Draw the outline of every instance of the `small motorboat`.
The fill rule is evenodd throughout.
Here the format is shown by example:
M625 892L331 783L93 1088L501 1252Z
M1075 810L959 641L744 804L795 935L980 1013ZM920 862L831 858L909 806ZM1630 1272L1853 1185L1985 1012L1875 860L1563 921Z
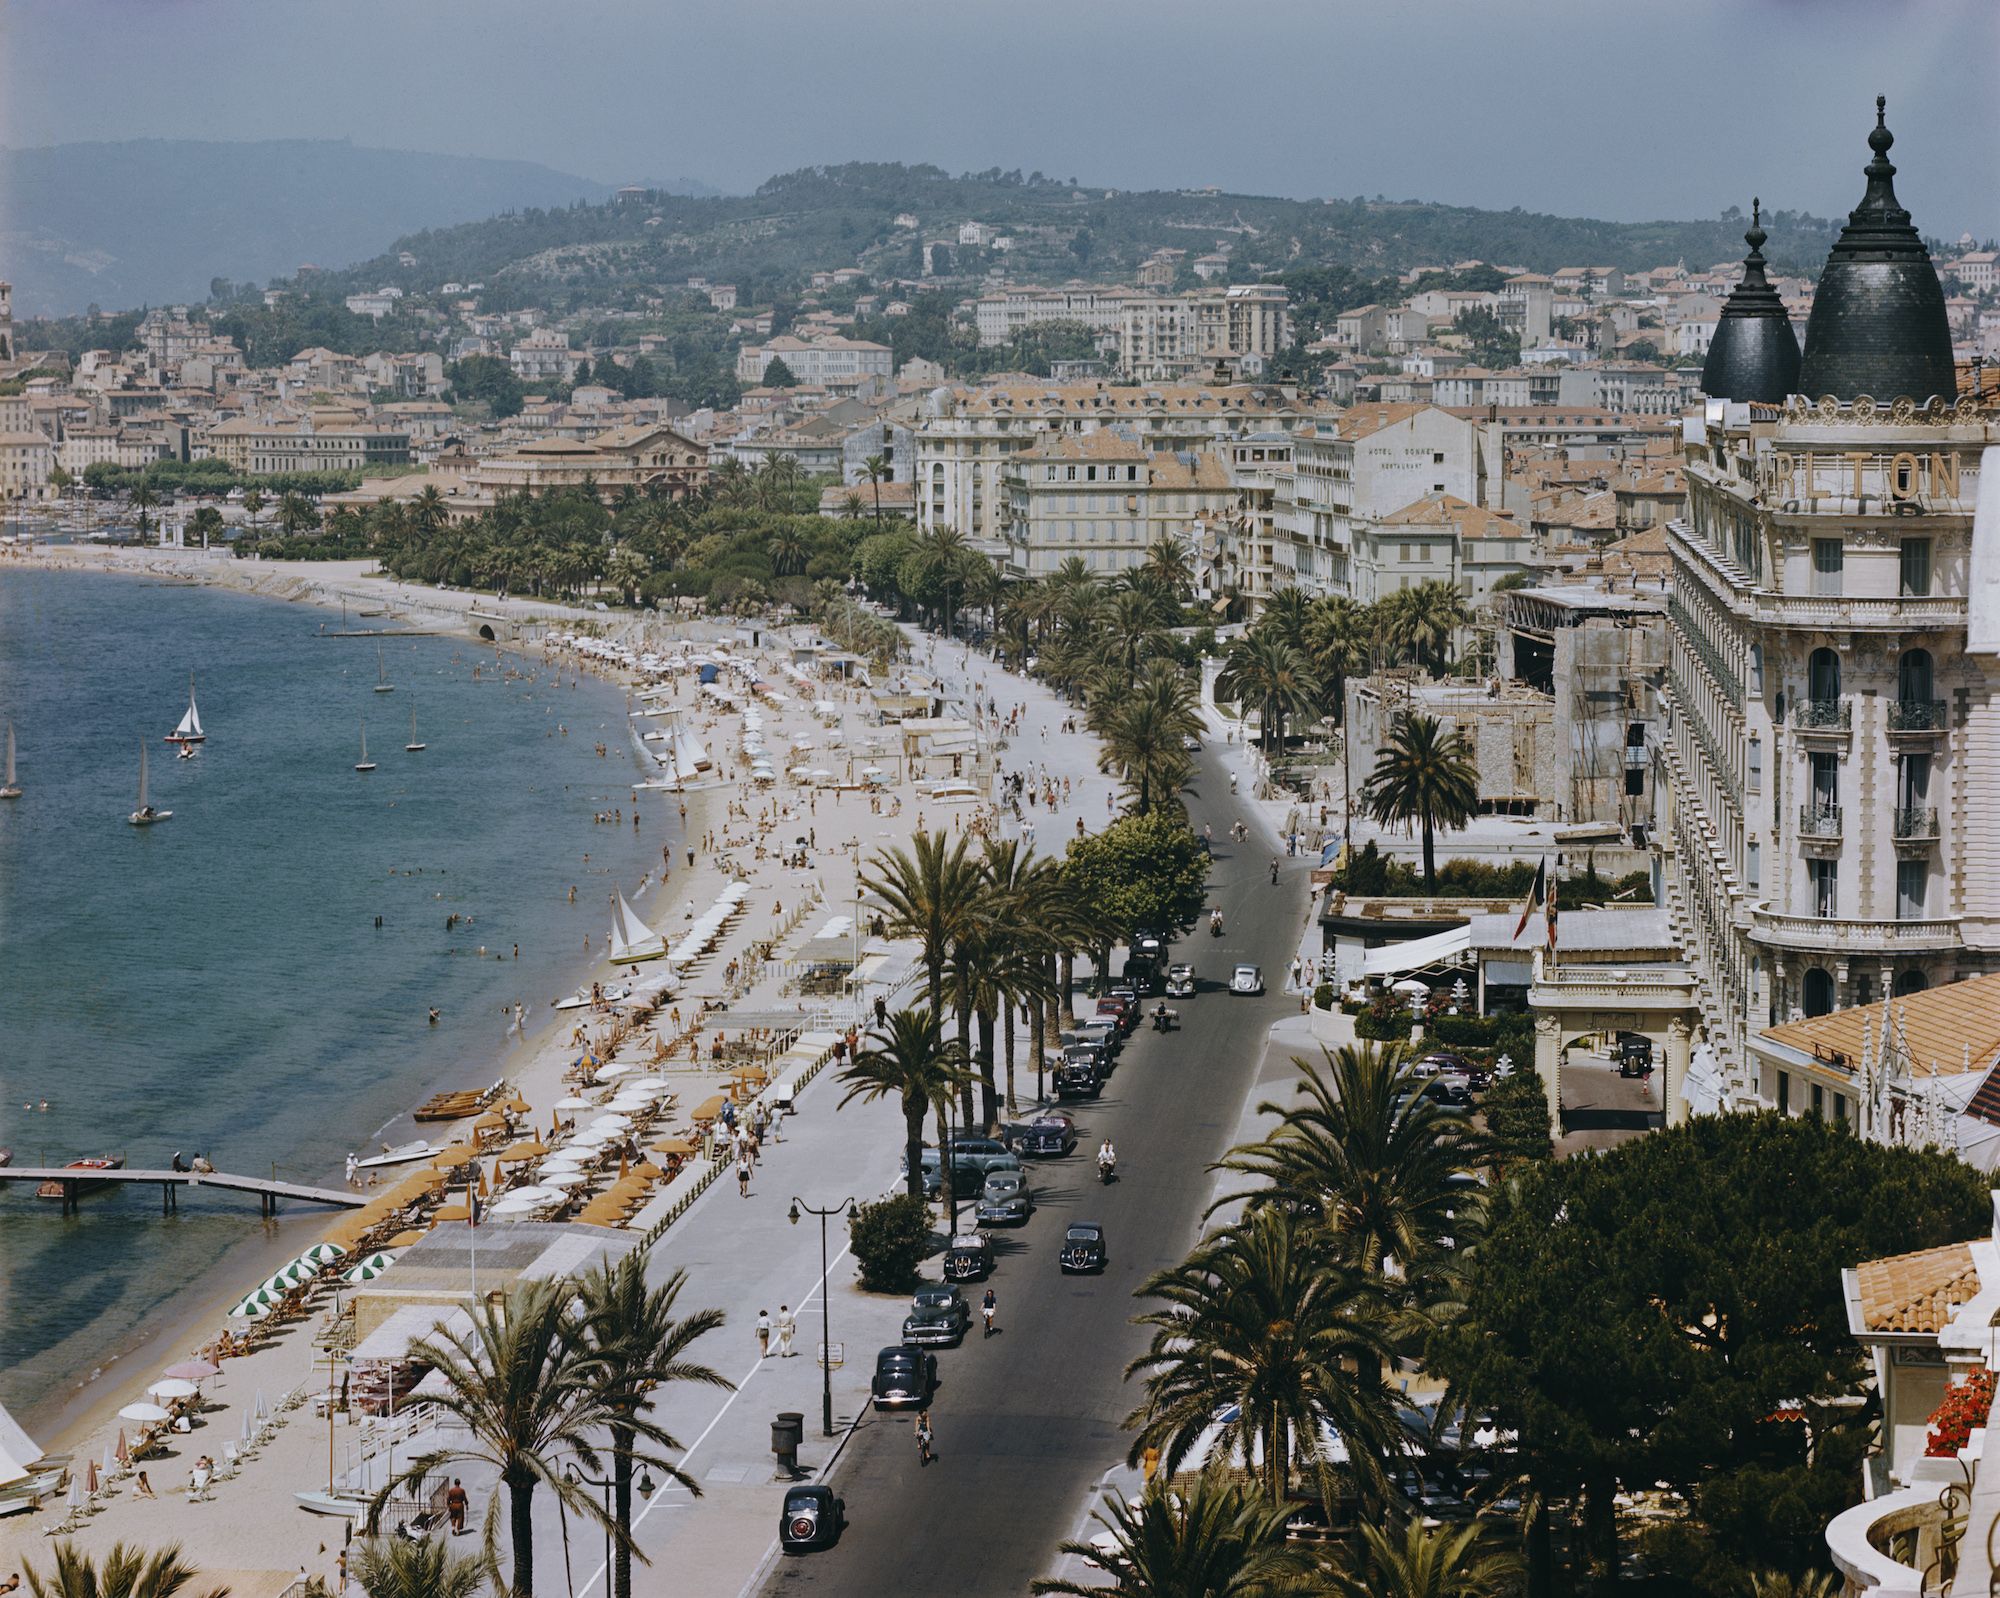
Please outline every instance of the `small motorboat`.
M425 1139L393 1147L385 1145L381 1154L357 1160L357 1169L376 1169L411 1163L432 1158L441 1150Z
M193 760L196 756L195 745L184 743L178 749L176 758L182 760Z
M367 1515L372 1496L366 1492L312 1490L295 1493L295 1500L301 1508L310 1513L359 1520Z
M36 1192L40 1198L62 1200L68 1196L65 1189L73 1187L77 1196L112 1185L104 1180L93 1180L86 1174L74 1179L49 1179L40 1184ZM121 1170L125 1164L123 1156L107 1156L74 1160L63 1166L62 1170L83 1173Z
M558 1010L570 1010L587 1007L597 1002L609 1005L621 1003L631 997L631 989L623 984L604 987L594 997L590 986L582 987L569 997L555 1002L552 1007Z

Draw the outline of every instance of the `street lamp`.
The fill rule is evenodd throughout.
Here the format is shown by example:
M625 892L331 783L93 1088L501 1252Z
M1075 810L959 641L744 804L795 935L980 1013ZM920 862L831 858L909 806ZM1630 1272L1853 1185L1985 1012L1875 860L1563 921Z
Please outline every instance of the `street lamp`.
M614 1481L609 1479L601 1480L582 1474L572 1460L565 1467L566 1478L573 1485L586 1485L600 1489L604 1495L605 1567L607 1590L613 1586L612 1542L612 1527L613 1523L611 1497ZM634 1488L641 1499L650 1499L657 1487L643 1463Z
M822 1343L820 1360L823 1376L823 1437L834 1437L831 1391L831 1360L827 1223L829 1217L846 1213L854 1203L850 1197L837 1206L824 1209L805 1204L794 1195L787 1219L796 1226L804 1212L819 1217L822 1243L822 1276L820 1286L822 1305Z

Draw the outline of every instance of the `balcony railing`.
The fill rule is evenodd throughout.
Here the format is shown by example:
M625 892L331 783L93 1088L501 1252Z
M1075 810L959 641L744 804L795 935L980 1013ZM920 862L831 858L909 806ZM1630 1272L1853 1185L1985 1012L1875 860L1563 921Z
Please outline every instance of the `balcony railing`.
M1890 732L1930 732L1947 730L1949 724L1946 701L1908 699L1890 702L1887 707L1887 725Z
M1843 810L1838 804L1809 803L1801 806L1799 824L1800 835L1807 838L1838 839L1843 835Z
M1935 840L1939 834L1938 810L1934 807L1907 806L1896 809L1893 818L1893 837L1899 841L1922 841Z
M1848 702L1842 699L1822 699L1806 698L1796 701L1794 708L1794 725L1801 730L1839 732L1847 731L1851 725L1851 711Z
M1806 950L1860 953L1903 952L1950 952L1962 946L1958 917L1900 920L1867 920L1791 915L1761 910L1754 912L1753 935L1757 940L1783 947Z

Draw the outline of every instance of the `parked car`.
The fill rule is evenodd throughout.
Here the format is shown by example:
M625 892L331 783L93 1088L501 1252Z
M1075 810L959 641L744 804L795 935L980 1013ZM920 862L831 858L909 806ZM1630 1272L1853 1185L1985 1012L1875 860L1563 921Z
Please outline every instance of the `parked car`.
M1182 747L1185 752L1197 752L1203 747L1200 738L1192 734L1182 734Z
M1448 1105L1461 1106L1470 1104L1472 1095L1470 1079L1466 1075L1456 1072L1445 1072L1432 1080L1429 1090L1432 1095Z
M1158 965L1150 958L1133 954L1124 962L1121 973L1122 980L1132 988L1136 996L1142 997L1159 992L1161 981Z
M817 1484L788 1486L785 1494L780 1525L780 1546L786 1554L802 1553L832 1546L845 1527L844 1500L836 1496L830 1487Z
M926 1147L921 1152L921 1164L923 1188L927 1197L936 1197L942 1192L941 1159L938 1150ZM902 1176L906 1182L908 1174L908 1160L906 1149L901 1162Z
M1077 1135L1074 1121L1066 1115L1052 1113L1040 1116L1016 1133L1014 1142L1017 1152L1036 1157L1058 1157L1071 1153L1076 1146Z
M1134 933L1130 946L1134 954L1142 955L1156 961L1163 959L1167 950L1168 940L1164 933L1153 929L1142 929Z
M983 1189L986 1177L996 1171L1018 1171L1022 1168L1019 1156L1011 1152L998 1155L985 1155L955 1158L952 1165L954 1194L961 1198L975 1198Z
M1418 1059L1412 1067L1413 1073L1420 1077L1432 1077L1448 1072L1464 1074L1466 1070L1466 1062L1458 1055L1443 1051L1433 1051Z
M1171 997L1190 997L1196 993L1196 972L1191 964L1182 963L1171 966L1168 971L1165 987L1166 994Z
M1260 966L1252 964L1239 964L1234 968L1230 981L1230 992L1235 995L1254 996L1262 995L1266 990Z
M1017 1171L993 1171L986 1178L976 1212L976 1221L982 1226L1017 1226L1026 1224L1033 1212L1034 1204L1025 1173Z
M954 1285L920 1287L914 1294L911 1311L906 1316L902 1330L903 1343L915 1346L954 1346L961 1341L969 1324L970 1310L962 1292Z
M1125 1040L1116 1021L1109 1018L1101 1018L1082 1024L1072 1036L1072 1043L1097 1046L1103 1050L1107 1064L1114 1062L1122 1050Z
M1056 1070L1053 1081L1057 1099L1065 1101L1081 1098L1096 1098L1101 1094L1102 1082L1094 1063L1086 1058L1072 1063L1067 1061Z
M1133 1028L1138 1007L1136 995L1120 996L1114 994L1101 997L1096 1003L1094 1014L1099 1018L1109 1019L1116 1024L1121 1031L1129 1033Z
M878 1410L927 1407L936 1391L937 1365L935 1356L918 1347L900 1344L879 1351L871 1389L873 1406Z
M1065 1273L1076 1273L1102 1271L1106 1261L1105 1232L1099 1223L1081 1222L1067 1226L1059 1258L1060 1269Z
M943 1259L943 1274L946 1280L953 1282L983 1279L992 1272L993 1258L989 1239L978 1233L955 1234L951 1239Z

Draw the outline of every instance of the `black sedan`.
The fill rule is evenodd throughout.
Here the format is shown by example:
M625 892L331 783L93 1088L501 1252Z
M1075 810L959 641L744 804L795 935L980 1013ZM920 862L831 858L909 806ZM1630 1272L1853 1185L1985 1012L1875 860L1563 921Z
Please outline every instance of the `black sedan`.
M920 1287L914 1295L911 1311L906 1317L902 1330L903 1343L915 1346L954 1346L962 1340L969 1323L970 1311L964 1296L955 1285Z
M915 1346L899 1345L879 1351L871 1389L873 1406L878 1410L926 1407L931 1401L937 1384L937 1364L935 1356Z
M1037 1118L1015 1134L1014 1145L1019 1153L1033 1157L1060 1157L1073 1152L1077 1142L1076 1127L1071 1117L1059 1114L1048 1114Z
M1103 1269L1106 1262L1105 1234L1101 1224L1084 1222L1071 1224L1066 1230L1059 1258L1060 1268L1065 1273L1095 1272Z
M1074 1064L1064 1064L1055 1073L1054 1086L1057 1097L1063 1100L1098 1097L1101 1091L1102 1083L1094 1064L1086 1061Z
M792 1486L786 1491L780 1526L781 1549L787 1554L802 1553L831 1546L838 1538L845 1525L844 1501L835 1495L830 1487L815 1484Z
M952 1236L941 1267L948 1282L981 1279L991 1274L993 1263L991 1245L987 1238L977 1232Z
M1033 1200L1024 1173L1017 1171L993 1171L986 1177L976 1212L976 1221L982 1227L1000 1225L1012 1226L1025 1225L1034 1211Z

